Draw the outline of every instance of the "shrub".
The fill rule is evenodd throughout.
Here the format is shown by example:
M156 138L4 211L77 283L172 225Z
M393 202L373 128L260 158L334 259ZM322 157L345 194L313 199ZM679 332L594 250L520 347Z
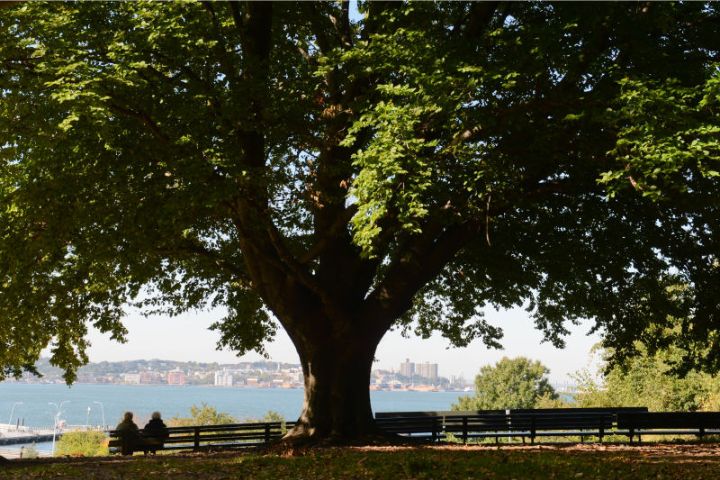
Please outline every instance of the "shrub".
M21 452L21 457L27 459L35 459L39 457L39 452L35 444L34 443L32 444L23 448Z
M105 456L109 454L108 445L109 440L105 433L97 431L80 431L76 432L70 432L63 434L57 443L55 454L57 456L89 457L98 456Z
M183 426L206 425L220 425L225 424L238 423L237 419L228 413L222 412L218 412L216 408L208 405L204 402L199 406L193 405L190 409L190 417L173 417L168 422L168 426Z
M535 408L538 401L542 399L543 403L547 404L558 399L558 395L550 384L547 377L549 370L539 362L520 357L510 359L505 357L493 366L483 366L475 380L476 391L474 396L467 396L459 397L458 403L452 406L452 410L477 410L519 408Z

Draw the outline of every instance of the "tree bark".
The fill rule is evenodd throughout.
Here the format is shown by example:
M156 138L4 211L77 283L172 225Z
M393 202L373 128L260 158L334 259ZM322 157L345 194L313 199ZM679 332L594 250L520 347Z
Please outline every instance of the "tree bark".
M286 437L287 441L305 441L311 443L351 443L365 440L378 434L373 418L369 389L371 369L379 339L360 335L336 335L319 342L296 342L296 347L300 356L304 377L305 396L302 412L295 426Z

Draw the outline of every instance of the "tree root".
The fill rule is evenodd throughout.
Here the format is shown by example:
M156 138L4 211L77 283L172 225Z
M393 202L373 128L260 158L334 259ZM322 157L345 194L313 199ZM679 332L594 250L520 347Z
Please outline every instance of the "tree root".
M428 441L390 433L378 430L370 433L350 437L339 435L319 435L311 433L304 429L292 430L283 438L267 446L258 448L262 453L277 454L285 456L301 456L312 450L320 448L374 446L412 446L427 445Z

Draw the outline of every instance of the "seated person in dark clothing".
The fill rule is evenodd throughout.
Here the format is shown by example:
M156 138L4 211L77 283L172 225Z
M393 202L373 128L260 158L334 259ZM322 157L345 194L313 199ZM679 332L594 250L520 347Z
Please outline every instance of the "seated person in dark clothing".
M153 412L150 421L145 426L143 430L143 449L146 455L148 451L155 454L156 450L162 448L166 439L168 438L169 434L167 427L162 420L160 412Z
M140 435L138 427L133 421L133 412L125 412L123 419L116 427L117 436L121 443L121 451L122 455L132 455L136 446L140 440Z

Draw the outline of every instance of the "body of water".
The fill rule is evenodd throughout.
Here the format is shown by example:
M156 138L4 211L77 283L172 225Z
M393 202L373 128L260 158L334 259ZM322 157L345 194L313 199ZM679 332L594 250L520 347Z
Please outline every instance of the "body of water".
M110 385L79 384L74 386L9 383L0 383L0 423L15 423L19 420L27 426L48 427L53 425L53 418L57 412L55 405L62 405L60 418L70 425L116 425L125 411L133 411L139 423L144 423L153 411L160 411L166 420L175 416L188 417L191 406L205 403L240 420L261 418L270 410L277 412L290 421L296 420L302 407L303 389L274 389L228 388L200 386ZM448 410L462 393L451 392L371 391L371 398L373 411L411 411Z

